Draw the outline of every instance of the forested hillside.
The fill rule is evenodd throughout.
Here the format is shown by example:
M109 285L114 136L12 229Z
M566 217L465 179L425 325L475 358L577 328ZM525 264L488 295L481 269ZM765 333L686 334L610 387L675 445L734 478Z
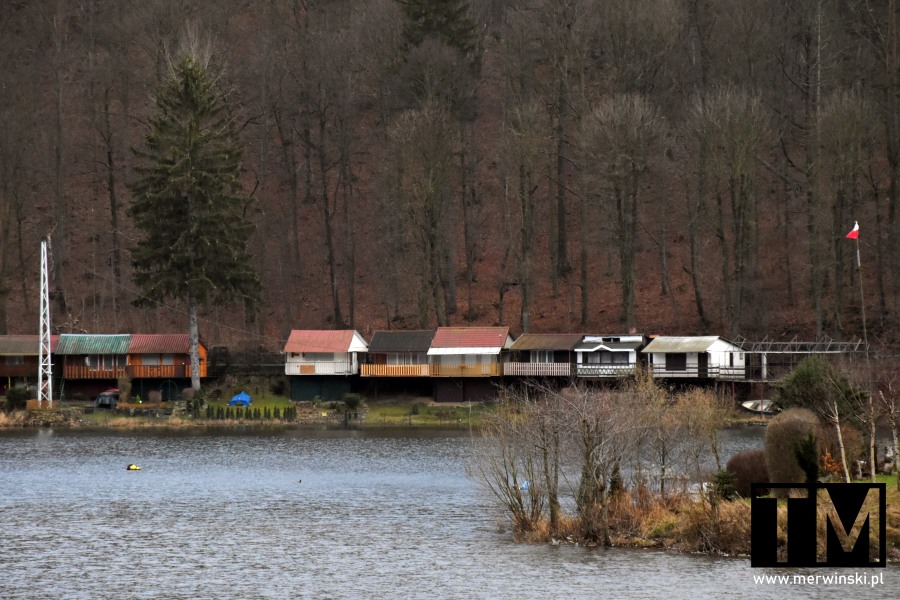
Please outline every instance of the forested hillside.
M355 328L368 337L374 329L430 327L447 324L510 325L513 331L625 332L851 339L862 337L861 296L871 342L896 342L900 263L898 204L900 173L900 59L895 0L307 0L81 0L9 0L0 3L0 333L37 333L40 239L49 235L52 247L53 325L61 332L167 332L187 329L186 307L177 301L138 307L130 255L138 236L129 217L138 148L146 137L155 92L190 34L211 52L211 68L225 88L244 146L241 181L252 201L244 213L256 224L250 247L263 290L259 311L202 307L201 334L207 342L280 347L291 328ZM858 279L855 242L844 237L858 220L862 283Z

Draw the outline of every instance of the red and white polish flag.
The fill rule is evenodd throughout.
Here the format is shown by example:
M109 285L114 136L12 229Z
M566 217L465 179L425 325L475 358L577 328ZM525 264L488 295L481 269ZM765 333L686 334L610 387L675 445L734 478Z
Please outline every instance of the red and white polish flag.
M859 227L858 222L855 222L855 224L853 228L845 237L849 239L858 239L859 231Z

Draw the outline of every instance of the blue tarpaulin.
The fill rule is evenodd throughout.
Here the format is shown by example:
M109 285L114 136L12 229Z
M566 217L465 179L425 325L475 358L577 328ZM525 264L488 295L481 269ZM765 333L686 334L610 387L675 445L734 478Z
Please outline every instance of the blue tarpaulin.
M249 406L252 402L251 397L244 391L243 391L233 396L228 406Z

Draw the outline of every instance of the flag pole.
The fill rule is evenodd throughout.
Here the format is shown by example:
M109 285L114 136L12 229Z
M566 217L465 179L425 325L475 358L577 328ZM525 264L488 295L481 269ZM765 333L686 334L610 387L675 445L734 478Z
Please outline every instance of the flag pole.
M868 359L869 347L868 349L865 303L865 299L861 266L861 257L859 240L858 235L856 238L855 236L857 264L861 305L860 303L862 321L864 346L866 358Z

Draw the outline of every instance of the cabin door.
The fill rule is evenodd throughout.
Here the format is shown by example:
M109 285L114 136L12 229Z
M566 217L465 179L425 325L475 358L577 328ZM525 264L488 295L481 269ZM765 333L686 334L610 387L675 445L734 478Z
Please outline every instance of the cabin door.
M708 378L708 360L709 356L706 352L698 353L698 378Z

